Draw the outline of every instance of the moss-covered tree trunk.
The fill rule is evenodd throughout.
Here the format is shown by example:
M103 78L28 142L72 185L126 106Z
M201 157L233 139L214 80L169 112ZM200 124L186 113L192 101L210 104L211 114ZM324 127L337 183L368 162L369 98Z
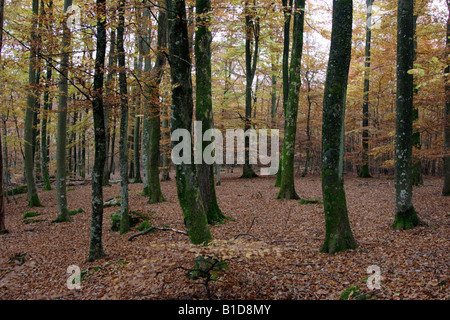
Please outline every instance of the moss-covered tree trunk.
M396 109L395 161L395 219L392 226L396 229L409 229L418 225L419 220L414 208L413 203L412 173L413 119L414 112L413 101L414 88L413 83L413 74L408 74L408 70L413 69L414 51L414 16L413 1L409 0L398 0L398 7L397 32L397 86Z
M351 53L352 25L352 0L333 0L333 11L331 43L324 94L322 136L322 187L325 217L325 225L326 229L325 240L320 252L331 253L357 248L357 245L352 233L348 216L343 176L344 126L346 94Z
M294 177L294 164L295 146L297 126L297 118L298 112L299 96L301 85L301 64L303 45L303 39L305 0L296 0L294 9L293 43L292 48L291 61L289 71L289 93L285 111L285 129L282 152L282 167L280 189L276 199L300 199L295 190Z
M0 133L0 234L7 232L5 221L5 217L4 194L4 187L3 189L4 184L3 159L3 151L1 135ZM0 0L0 30L3 31L4 19L4 12L5 0ZM1 56L3 41L3 32L0 32L0 64L2 60Z
M103 98L104 73L106 49L106 21L104 17L106 13L105 0L96 0L96 11L97 21L96 32L97 36L96 49L96 55L94 69L93 94L92 103L94 123L94 141L95 155L94 164L92 172L92 208L90 234L90 244L88 261L93 261L101 258L106 255L103 249L102 238L103 212L103 185L102 187L105 159L106 161L106 141L104 117Z
M185 0L167 0L168 13L169 19L169 53L172 88L172 102L171 133L178 129L186 129L190 134L192 125L193 109L191 69L191 64L185 5ZM198 178L196 170L196 166L193 162L191 151L191 159L190 163L175 164L176 171L177 191L180 205L182 209L185 224L190 241L194 244L206 243L212 240L205 210L203 204L201 194L198 187ZM192 152L192 144L190 148Z
M259 37L260 27L259 20L254 9L251 8L246 0L244 9L246 13L245 18L245 54L246 76L245 103L245 108L244 131L246 131L251 128L252 94L252 87L256 70L257 61L259 53ZM243 171L241 178L253 178L257 176L250 163L250 141L249 143L250 138L246 138L244 143L245 145L245 151ZM253 42L253 48L251 47Z
M33 154L34 147L33 143L34 139L34 132L33 125L35 114L34 109L36 105L37 95L37 79L36 74L37 58L38 42L37 31L39 8L39 0L32 0L32 9L33 15L31 29L31 39L28 83L30 87L27 96L27 105L25 113L24 142L25 173L27 184L27 198L29 207L42 206L38 197L34 173L34 152Z
M445 92L446 98L445 109L444 118L445 116L444 142L444 146L446 155L444 158L444 183L442 193L445 196L450 196L450 78L447 76L445 79ZM447 26L447 32L446 43L447 55L446 53L447 61L447 65L445 71L446 75L450 74L450 1L447 0L448 11Z
M120 209L121 213L120 218L120 233L123 234L129 231L130 227L128 191L128 147L127 143L128 135L128 102L126 70L124 40L124 31L125 19L124 14L125 0L119 1L118 16L117 39L117 48L119 72L119 85L121 112L120 131L119 150L120 176L121 180L120 185L120 197L121 195Z
M70 30L65 22L67 19L62 22L63 32L61 65L61 73L59 83L58 117L57 128L57 137L56 164L57 162L56 185L58 215L55 221L60 222L70 221L70 217L67 204L66 171L66 157L67 135L67 130L66 126L67 122L68 94L68 79L70 56L69 52L70 48L71 36ZM64 11L67 12L68 7L72 5L72 0L64 0Z
M289 63L290 41L290 31L292 10L293 4L293 0L289 0L289 6L288 4L288 0L282 0L282 2L284 13L284 37L283 48L282 71L283 95L284 124L284 131L286 131L286 107L288 99L289 93ZM280 188L281 182L282 170L283 154L281 153L279 161L279 167L276 178L275 186Z
M210 29L211 19L210 15L211 5L211 0L196 0L197 26L195 36L195 43L196 81L196 120L202 122L202 136L208 130L214 128L213 119L212 101L211 80L211 50L210 46L212 38ZM199 186L208 220L208 223L212 224L223 221L224 216L218 205L216 196L214 178L214 168L213 164L208 164L204 161L198 166ZM209 142L201 141L202 147L200 151L202 154Z
M148 118L149 126L149 166L148 170L149 196L149 203L165 202L161 189L159 175L161 126L161 109L159 89L163 74L166 61L165 49L167 48L167 24L168 24L165 0L159 1L160 6L158 16L157 53L155 64L153 67L150 83L148 88L149 102L149 114Z
M366 26L365 56L364 82L363 97L363 110L362 133L362 163L361 170L358 176L362 178L370 178L372 177L369 171L369 160L368 155L369 143L368 145L369 133L368 127L369 125L369 98L370 86L371 44L372 13L372 7L375 0L366 0L367 9Z

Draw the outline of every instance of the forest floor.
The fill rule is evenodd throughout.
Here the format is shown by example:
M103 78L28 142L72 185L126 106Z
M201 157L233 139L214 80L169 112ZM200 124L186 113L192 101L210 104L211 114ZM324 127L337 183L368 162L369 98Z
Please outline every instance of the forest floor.
M227 222L210 227L217 246L203 251L218 254L227 261L229 269L221 269L219 278L207 283L212 299L299 299L312 300L339 299L344 291L351 293L351 298L436 300L450 298L450 261L449 257L450 229L450 198L441 196L442 179L425 177L425 186L414 187L414 203L420 217L427 224L408 231L395 231L390 226L394 218L394 185L391 179L359 179L350 175L344 178L351 226L359 248L331 255L319 252L325 234L323 204L301 204L295 200L275 200L277 193L273 177L261 177L254 179L239 179L240 169L233 173L222 173L222 184L216 188L219 205L225 215L231 218ZM85 211L74 215L71 223L50 223L57 215L55 191L40 191L39 196L44 207L30 209L26 205L25 194L15 196L17 204L12 201L6 205L6 222L9 233L0 235L0 299L91 299L208 299L204 278L193 280L186 278L186 270L193 268L196 253L185 235L176 232L159 230L128 241L129 237L138 232L135 227L124 236L110 230L110 217L119 208L113 206L104 209L103 245L108 257L94 262L86 262L89 245L91 201L91 185L71 186L68 192L69 209L81 208ZM172 181L162 182L162 189L166 202L149 205L141 194L143 184L130 184L130 209L148 217L151 225L185 230L172 172ZM319 175L296 179L296 189L301 198L321 199L321 181ZM70 276L67 268L73 264L81 268L81 289L68 289L67 282ZM381 276L380 288L369 289L367 281L374 278L368 271L369 266L377 266ZM104 188L104 200L120 195L118 183ZM23 219L24 214L31 211L39 212L39 216Z

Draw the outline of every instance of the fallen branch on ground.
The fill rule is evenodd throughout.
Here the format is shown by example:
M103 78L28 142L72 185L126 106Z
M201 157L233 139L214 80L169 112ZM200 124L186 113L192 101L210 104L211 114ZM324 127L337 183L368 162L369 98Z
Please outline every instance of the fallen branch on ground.
M131 241L136 237L147 234L154 230L171 231L182 234L186 235L188 234L184 231L166 227L161 227L153 226L141 232L135 234L128 238L128 241Z

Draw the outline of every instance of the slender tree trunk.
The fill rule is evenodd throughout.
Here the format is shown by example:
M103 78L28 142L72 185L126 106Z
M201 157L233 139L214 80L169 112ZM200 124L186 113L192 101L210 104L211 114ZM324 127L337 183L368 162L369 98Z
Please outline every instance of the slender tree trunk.
M171 181L170 174L170 132L169 121L167 115L169 111L168 106L164 106L162 114L163 119L162 120L162 139L163 143L162 150L162 165L163 167L162 172L162 176L161 181Z
M289 0L289 7L288 4L288 0L281 0L284 8L284 36L283 53L282 70L283 92L283 99L284 121L284 132L286 132L286 108L288 99L289 91L289 63L290 41L290 30L293 0ZM278 170L275 184L276 188L281 186L282 165L283 159L282 160L283 155L281 152L279 162L279 170Z
M352 233L348 216L343 175L344 131L345 104L351 53L352 25L352 0L333 0L333 10L331 44L327 72L324 95L322 134L322 187L325 217L325 223L326 231L324 243L320 252L331 253L357 248L357 245Z
M93 261L101 258L106 255L103 249L102 238L103 212L103 189L102 185L103 179L104 167L106 156L106 141L104 117L103 98L104 73L106 49L106 20L103 18L106 13L105 0L96 0L97 24L97 36L96 53L94 77L93 88L94 95L92 101L94 124L95 152L95 158L92 173L92 208L90 244L88 261Z
M413 156L412 161L412 182L413 186L423 185L422 164L420 157ZM419 130L413 128L413 141L412 142L413 146L413 150L420 150L422 146L421 143L421 135ZM416 26L418 17L418 15L413 15L414 27L414 42L413 40L414 56L413 61L416 61L417 57L417 30ZM419 109L415 105L413 113L413 127L415 122L419 120ZM418 90L414 83L414 95L418 94ZM414 6L417 1L413 0Z
M44 190L51 190L51 187L49 175L49 149L47 133L48 118L49 112L52 108L52 99L50 95L50 86L52 79L52 68L50 65L50 61L48 61L46 71L46 80L43 98L44 99L42 123L41 124L41 167L42 175L44 183Z
M133 144L134 150L133 154L134 160L134 183L142 183L141 171L140 160L140 129L141 125L140 124L139 109L140 109L138 105L134 105L134 118L135 122L133 138Z
M107 154L105 164L103 181L103 185L105 186L109 185L109 181L111 177L111 164L113 161L113 152L109 153L110 145L114 142L110 142L111 130L110 122L111 114L114 113L114 78L117 72L116 67L117 63L116 48L116 30L113 28L111 28L110 33L110 46L108 58L108 72L105 83L105 90L107 99L105 99L105 123L106 145Z
M245 2L245 6L244 10L246 11L245 22L245 35L246 33L245 45L246 81L245 102L245 107L244 132L251 128L252 94L252 86L256 71L256 66L259 53L259 37L260 29L259 18L255 17L255 13L250 7L247 0ZM241 178L253 178L258 176L254 171L250 162L250 138L245 138L245 162L243 166L243 172ZM253 51L253 58L252 55L252 42L254 42Z
M308 106L307 117L306 138L307 136L306 145L306 156L304 170L301 177L305 177L307 174L311 159L310 161L311 146L312 148L311 141L310 122L312 105L311 94L311 80L309 77L309 70L306 70L307 92L307 98Z
M30 87L27 96L27 106L25 116L24 143L25 169L25 173L27 184L27 194L28 206L31 207L42 206L38 197L34 174L33 141L34 130L33 129L33 122L35 113L34 109L36 105L37 95L37 81L36 77L37 55L37 48L38 44L37 29L39 9L39 0L33 0L32 4L33 16L31 31L31 44L29 68L29 75L28 82Z
M4 187L3 156L3 152L1 134L0 135L0 235L8 232L6 228L5 219L5 215L4 194ZM2 62L2 58L1 53L2 53L3 37L4 13L5 0L0 0L0 63ZM6 125L5 121L3 125Z
M361 170L358 176L361 178L370 178L372 177L369 171L368 152L369 146L368 142L369 136L368 125L369 127L369 102L370 80L371 51L371 39L372 17L372 7L375 0L366 0L367 9L366 28L365 58L364 82L363 103L363 110L362 133L362 165Z
M301 85L301 64L303 45L303 37L305 0L296 0L295 3L293 40L293 44L289 76L289 93L285 115L285 132L283 141L282 156L282 168L280 188L277 199L298 199L299 197L295 191L294 176L294 164L295 146L299 97Z
M396 229L409 229L419 225L419 220L413 205L412 168L412 159L413 115L414 111L413 102L414 89L413 82L413 76L407 72L413 68L414 50L413 46L414 28L414 20L413 1L409 0L398 0L397 43L397 85L396 118L395 155L395 219L392 226Z
M128 148L127 144L128 132L128 102L125 58L124 39L124 27L125 21L124 14L125 0L121 0L119 3L119 22L117 30L117 51L118 55L119 77L120 102L121 106L120 137L119 145L120 161L120 175L121 181L120 185L121 203L120 233L123 234L129 231L130 227L128 193L128 153L127 155Z
M444 115L445 119L444 140L444 145L446 156L444 156L444 184L442 194L445 196L450 196L450 81L449 77L446 77L445 88L446 101L445 106L445 111ZM447 32L446 43L447 55L446 53L447 60L445 73L450 75L450 0L447 0L447 4L449 13L447 20Z
M156 60L152 72L151 82L148 91L150 99L149 104L149 161L148 181L149 185L149 203L155 203L165 201L161 189L159 175L160 145L161 132L160 109L160 99L159 88L164 70L163 69L166 62L166 58L164 50L167 46L167 23L168 25L165 1L159 1L160 7L158 18L158 29L157 52Z
M150 160L149 150L150 146L149 135L150 137L150 115L149 111L150 107L150 94L146 86L143 93L144 97L143 106L142 137L143 135L142 145L142 155L143 177L143 189L142 196L150 196L149 190ZM144 67L143 74L147 79L146 84L148 84L148 79L151 79L150 74L152 69L150 53L151 31L152 31L151 24L151 13L149 5L146 1L147 5L143 13L143 21L138 29L138 46L139 54L144 57Z
M211 7L211 0L196 0L197 26L195 36L195 50L196 72L196 120L202 122L202 137L207 130L214 128L213 118L212 101L211 76L211 51L210 44L212 40L210 28L211 18L209 14ZM208 223L213 224L223 221L224 216L219 207L217 201L215 189L214 174L214 168L213 164L208 164L203 161L197 167L199 178L199 189L202 196L204 207L207 215ZM201 141L202 147L200 151L202 155L209 142Z
M67 204L66 175L66 148L67 130L66 126L67 120L68 96L68 80L70 56L69 52L71 39L71 33L66 23L67 19L64 19L62 24L63 32L61 66L61 74L59 82L58 122L57 123L57 141L58 139L56 154L57 169L56 178L56 187L57 199L58 215L55 222L66 222L70 221L70 217ZM68 7L72 5L72 0L64 0L64 12L67 12Z
M184 0L167 0L168 13L169 19L169 54L171 74L171 81L178 86L172 86L172 108L171 127L172 133L178 129L183 129L191 133L193 111L193 107L191 69L191 62L189 48L189 40L187 28L185 2ZM192 158L192 143L191 146L191 159L190 163L175 164L176 171L177 189L179 201L181 206L188 235L191 243L196 244L208 243L212 240L212 236L208 224L206 213L202 201L201 194L198 187L198 178L195 165Z

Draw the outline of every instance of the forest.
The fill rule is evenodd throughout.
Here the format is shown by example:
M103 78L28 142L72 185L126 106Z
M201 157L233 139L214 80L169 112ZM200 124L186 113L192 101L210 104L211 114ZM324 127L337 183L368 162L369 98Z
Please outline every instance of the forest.
M450 300L450 79L450 0L114 0L0 0L0 300L268 300ZM226 312L270 313L270 305L227 306ZM186 305L177 314L195 313Z

